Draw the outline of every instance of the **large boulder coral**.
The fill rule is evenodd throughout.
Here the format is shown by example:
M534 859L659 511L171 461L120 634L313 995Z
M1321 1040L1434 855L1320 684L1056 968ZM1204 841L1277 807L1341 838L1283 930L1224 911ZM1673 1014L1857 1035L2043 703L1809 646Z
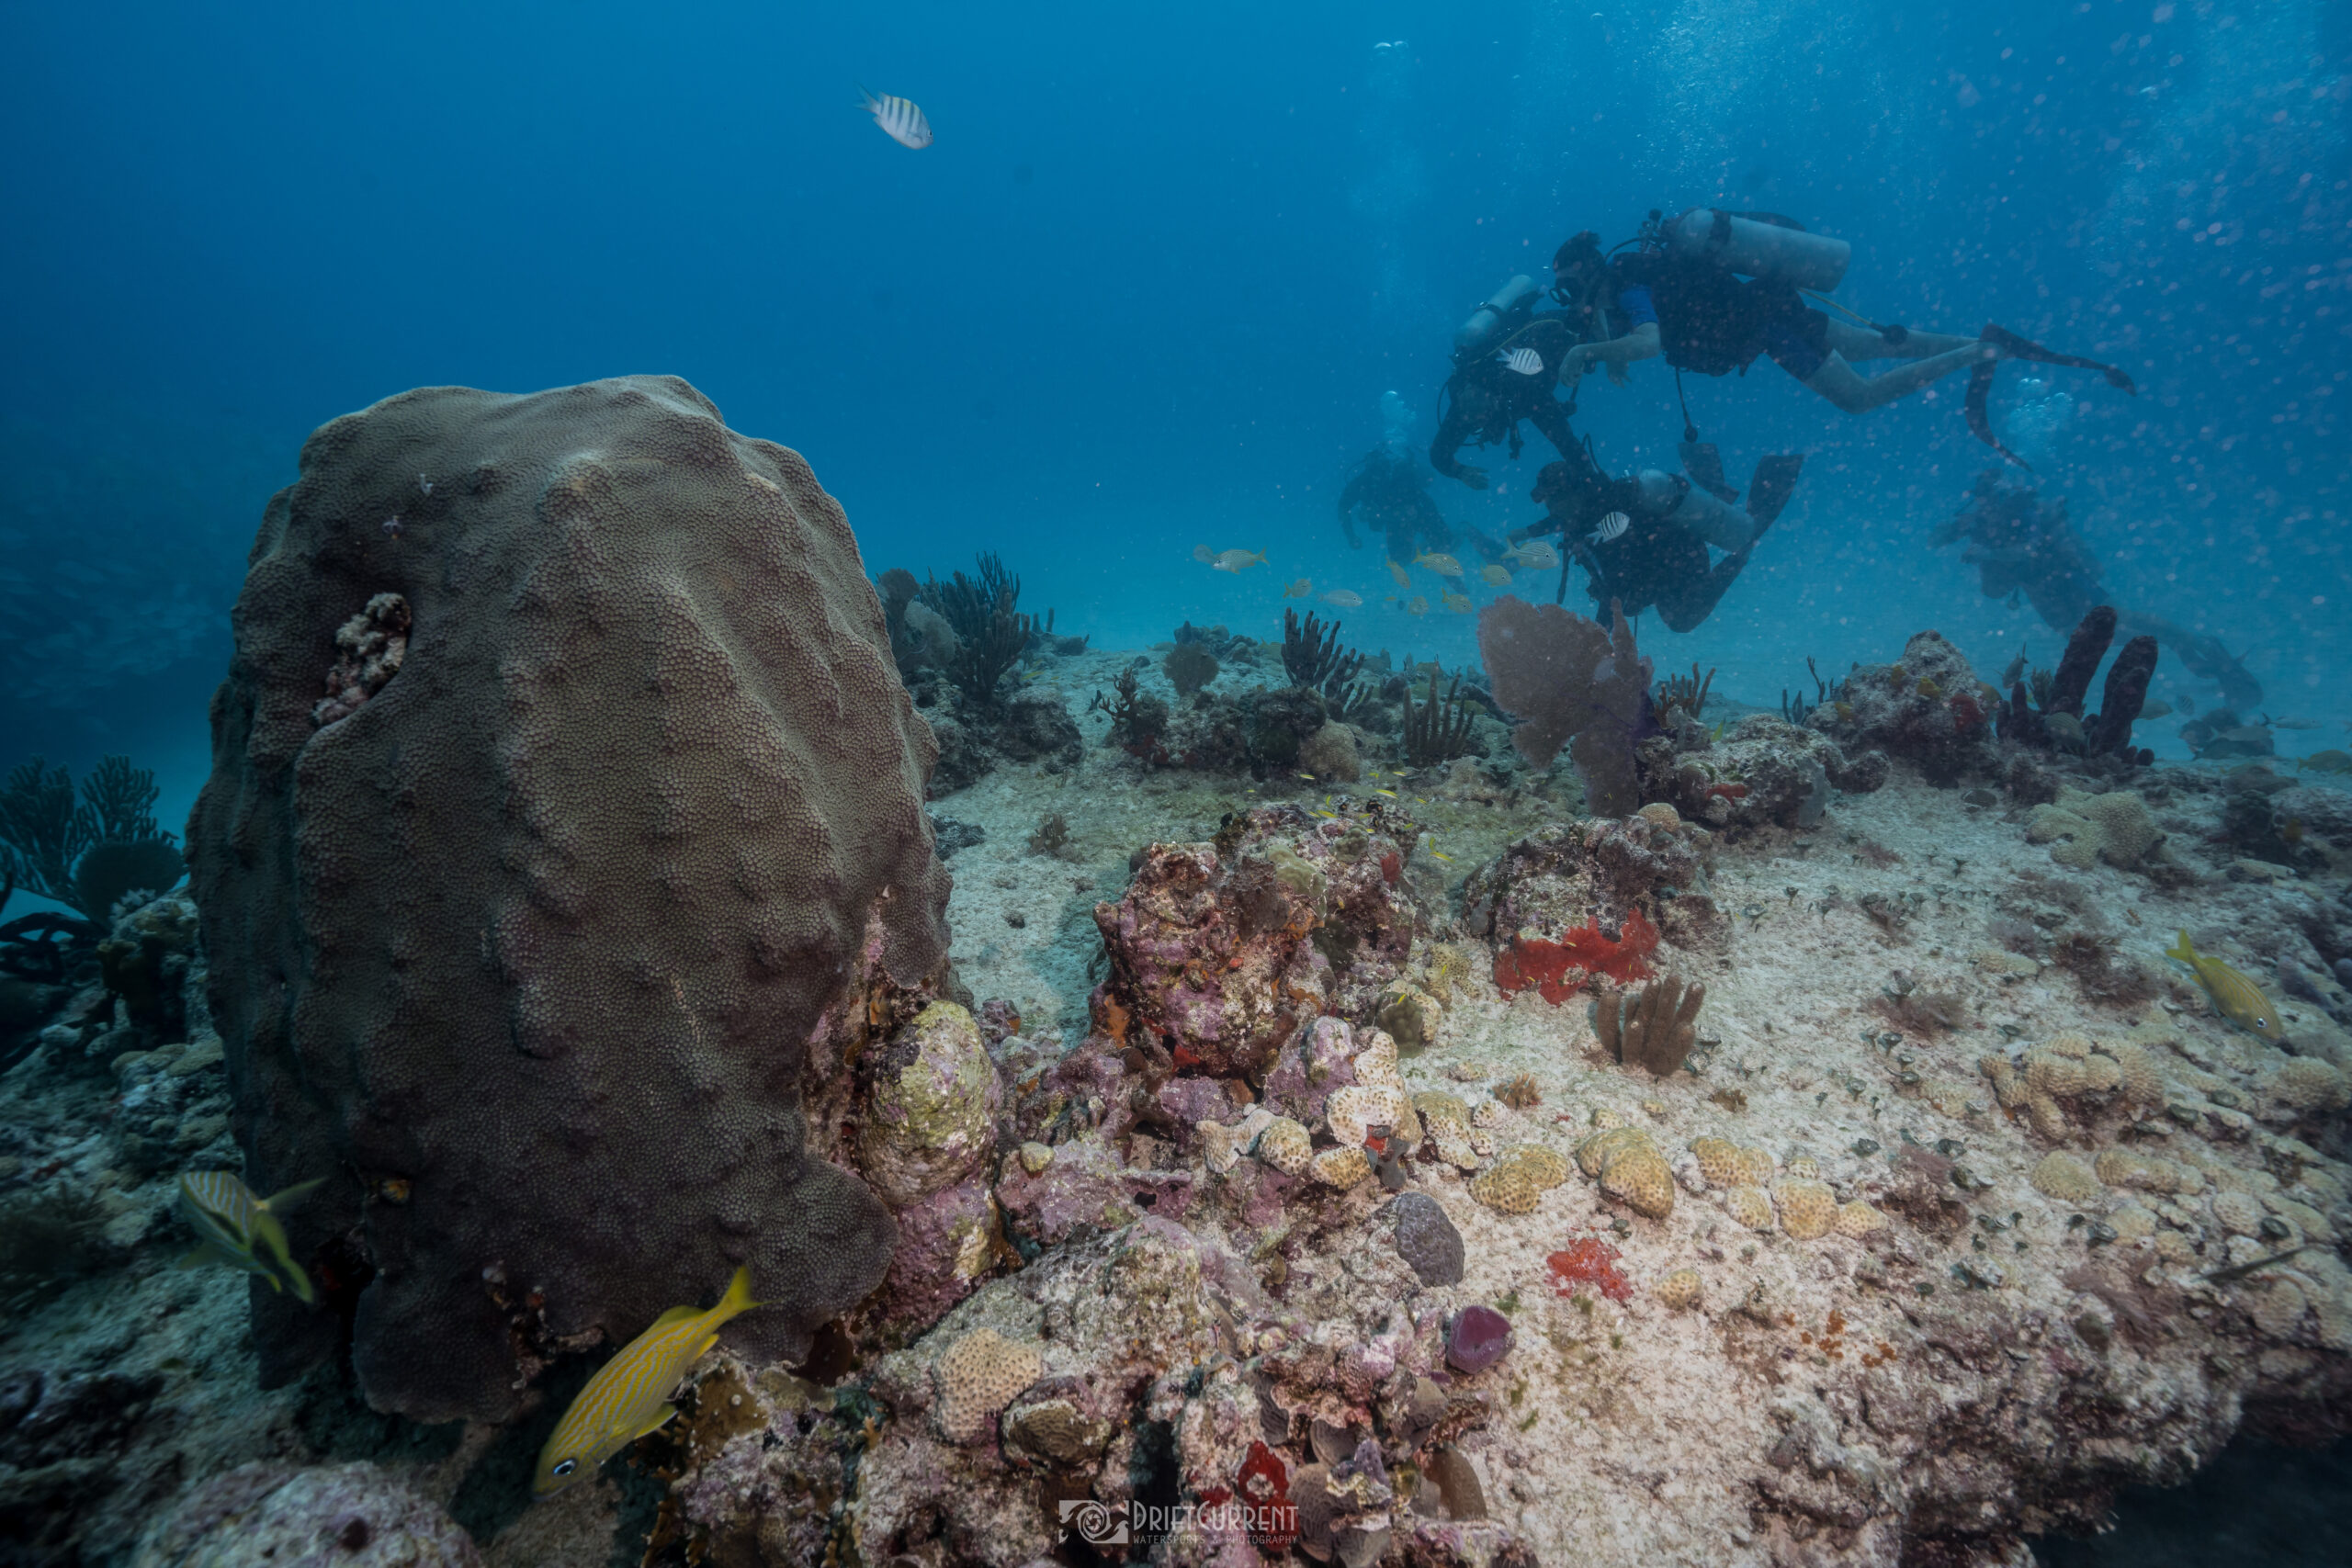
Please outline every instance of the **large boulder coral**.
M680 379L640 376L517 397L448 387L411 391L322 426L304 446L300 479L269 502L235 615L236 655L213 704L214 769L189 822L195 888L249 1179L264 1190L317 1178L326 1184L288 1219L298 1256L336 1247L339 1278L363 1280L350 1324L352 1365L371 1404L424 1420L511 1416L539 1364L561 1348L627 1341L668 1307L710 1299L742 1263L769 1307L729 1329L729 1341L786 1357L884 1278L894 1232L883 1202L810 1139L801 1106L812 1038L944 973L946 881L921 804L934 750L893 665L882 612L842 513L795 452L729 431L709 401ZM346 619L388 592L410 607L399 671L346 716L315 717ZM281 1380L334 1348L336 1317L254 1292L266 1376Z
M1229 820L1214 843L1157 844L1148 849L1123 898L1094 908L1112 967L1095 1010L1116 1038L1138 1027L1167 1042L1176 1067L1219 1077L1257 1077L1302 1021L1329 1010L1366 1018L1408 952L1418 919L1402 886L1402 867L1412 827L1377 806L1345 818L1318 821L1298 807L1261 807Z
M1516 842L1465 880L1463 923L1475 934L1490 937L1497 953L1495 978L1507 992L1537 987L1545 999L1558 1004L1596 973L1623 983L1648 976L1648 957L1662 937L1685 946L1707 945L1720 936L1723 921L1705 884L1713 840L1704 829L1682 820L1671 806L1655 804L1623 820L1595 819L1547 826Z

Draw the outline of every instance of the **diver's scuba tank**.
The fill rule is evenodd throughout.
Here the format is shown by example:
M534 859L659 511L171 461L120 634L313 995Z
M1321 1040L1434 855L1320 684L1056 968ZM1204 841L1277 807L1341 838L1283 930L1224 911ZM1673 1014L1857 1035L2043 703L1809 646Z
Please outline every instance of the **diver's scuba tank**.
M1453 350L1455 363L1464 364L1481 354L1498 336L1508 318L1526 307L1540 291L1539 286L1527 275L1516 275L1476 310L1456 333Z
M1786 220L1768 221L1706 208L1691 208L1665 225L1666 249L1676 261L1709 262L1733 273L1826 293L1837 289L1850 260L1851 247L1848 242L1807 231Z

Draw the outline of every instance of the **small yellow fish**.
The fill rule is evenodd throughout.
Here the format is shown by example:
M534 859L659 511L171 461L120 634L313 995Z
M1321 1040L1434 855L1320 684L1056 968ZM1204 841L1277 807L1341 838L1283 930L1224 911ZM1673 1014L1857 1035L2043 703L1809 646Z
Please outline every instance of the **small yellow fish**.
M1316 776L1308 773L1302 772L1295 774L1299 779L1310 782L1317 782Z
M1393 559L1386 561L1387 568L1397 585L1401 588L1410 588L1411 582L1409 575L1404 567Z
M1424 567L1442 576L1460 577L1464 574L1464 569L1460 561L1450 554L1431 552L1425 552L1416 558L1412 564Z
M1506 586L1511 581L1512 574L1509 569L1499 564L1488 564L1481 567L1479 573L1480 578L1490 585Z
M1472 601L1466 596L1455 592L1447 591L1441 592L1441 600L1444 607L1449 613L1461 614L1471 614L1475 607Z
M1397 792L1385 787L1380 787L1375 789L1374 793L1392 798L1397 798Z
M2326 773L2352 773L2352 755L2341 750L2328 749L2298 760L2298 771L2315 771Z
M2188 966L2211 997L2220 1013L2233 1023L2275 1044L2285 1038L2277 1010L2255 983L2222 960L2197 953L2186 931L2181 930L2175 946L2165 950L2165 955Z
M315 1292L303 1269L291 1258L288 1239L277 1214L277 1206L288 1206L322 1183L322 1178L301 1183L260 1200L239 1177L224 1170L184 1172L178 1179L176 1209L197 1234L199 1245L177 1265L184 1269L218 1262L266 1279L281 1293L288 1290L306 1304L315 1302Z
M598 1371L580 1393L541 1451L533 1484L534 1496L547 1496L563 1488L639 1438L661 1427L677 1413L669 1401L690 1367L717 1342L718 1327L733 1317L763 1303L752 1300L748 1268L739 1268L720 1302L707 1310L684 1305L666 1312Z
M1312 582L1310 579L1302 578L1286 585L1283 593L1285 599L1295 597L1307 597L1312 592Z
M1211 562L1212 569L1237 574L1253 565L1265 564L1266 557L1263 551L1254 552L1235 548L1219 553Z
M1429 610L1429 604L1424 596L1415 595L1405 604L1406 612L1409 615L1417 616L1425 615Z
M1453 857L1446 853L1432 848L1428 852L1432 857L1442 862L1451 863Z
M1361 595L1346 589L1336 589L1325 592L1321 596L1322 601L1339 608L1351 609L1362 606L1364 602Z
M1331 811L1318 808L1310 814L1319 818L1335 820L1337 819L1337 814Z
M1516 560L1522 568L1532 570L1555 570L1561 564L1559 556L1551 545L1545 541L1531 539L1521 543L1507 554L1509 558Z

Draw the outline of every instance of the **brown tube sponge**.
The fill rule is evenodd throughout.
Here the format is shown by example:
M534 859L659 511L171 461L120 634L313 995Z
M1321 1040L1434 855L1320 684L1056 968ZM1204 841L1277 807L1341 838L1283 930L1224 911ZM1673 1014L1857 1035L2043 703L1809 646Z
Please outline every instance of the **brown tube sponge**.
M884 1278L896 1232L880 1200L808 1144L801 1078L812 1039L884 973L910 987L944 974L947 886L921 807L935 748L896 675L882 612L842 513L795 452L729 432L710 402L678 378L639 376L518 397L451 388L413 390L321 427L303 448L300 479L269 502L234 616L235 659L213 702L214 764L187 833L240 1139L263 1190L319 1177L329 1183L287 1220L297 1249L357 1291L351 1356L369 1403L424 1421L511 1416L541 1362L566 1348L626 1342L669 1307L711 1301L741 1262L765 1305L728 1329L730 1343L786 1357ZM316 714L345 622L387 592L410 608L405 658L362 705ZM333 1348L334 1318L254 1297L266 1376L280 1382Z
M1622 1064L1646 1067L1654 1076L1663 1077L1679 1070L1695 1043L1695 1020L1705 999L1704 984L1686 984L1679 976L1668 975L1634 993L1610 992L1595 999L1593 1021L1600 1043Z

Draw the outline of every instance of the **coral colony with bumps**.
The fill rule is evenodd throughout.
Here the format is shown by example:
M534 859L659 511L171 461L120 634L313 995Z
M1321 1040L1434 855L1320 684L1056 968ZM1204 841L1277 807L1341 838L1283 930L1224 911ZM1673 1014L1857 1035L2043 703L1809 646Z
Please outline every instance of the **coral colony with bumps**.
M14 1325L0 1368L0 1529L35 1562L774 1564L1260 1564L2016 1563L2035 1534L2095 1530L2121 1486L2178 1479L2237 1434L2327 1435L2352 1412L2350 809L2324 777L2152 765L2132 745L2155 645L2130 640L2087 705L2116 617L2095 610L2052 675L1990 683L1935 632L1770 713L1742 707L1698 669L1658 688L1628 624L1501 598L1480 615L1481 668L1441 671L1347 648L1316 617L1114 652L1033 620L1012 571L877 574L800 457L736 433L684 382L636 377L525 397L423 389L325 426L262 520L187 855L154 829L152 781L114 759L83 783L29 763L0 796L9 877L69 908L0 931L0 1280Z

